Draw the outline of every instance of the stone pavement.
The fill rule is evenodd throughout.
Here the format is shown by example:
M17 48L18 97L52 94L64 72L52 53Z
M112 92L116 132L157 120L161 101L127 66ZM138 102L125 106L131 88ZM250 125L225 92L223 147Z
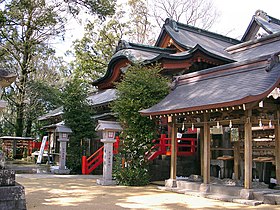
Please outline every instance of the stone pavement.
M159 190L156 185L151 185L143 187L109 186L101 186L96 184L96 179L101 177L100 176L88 175L62 175L40 174L18 174L16 177L16 181L23 185L25 189L28 210L52 210L50 209L68 210L77 209L82 210L103 209L101 210L136 209L168 209L172 210L189 209L207 209L211 210L220 209L273 209L280 209L280 206L263 204L258 206L249 206L235 203L220 201L194 196Z

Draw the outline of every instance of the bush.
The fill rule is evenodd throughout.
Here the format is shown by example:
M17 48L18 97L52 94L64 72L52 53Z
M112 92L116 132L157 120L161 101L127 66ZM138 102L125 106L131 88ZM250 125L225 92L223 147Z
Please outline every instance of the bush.
M118 99L113 103L112 110L116 113L118 118L122 125L123 129L121 136L124 140L120 147L120 158L117 158L116 162L117 166L114 172L115 173L115 177L120 184L129 185L144 185L149 183L148 167L148 163L146 159L146 154L151 148L153 146L152 141L156 137L157 129L156 121L140 115L139 111L150 107L157 103L168 94L169 87L167 79L161 76L159 73L161 69L159 65L151 66L143 66L135 64L129 68L124 76L123 81L117 84L117 91ZM122 164L122 158L124 158L126 162L125 168Z
M119 164L118 163L121 163L121 156L119 156L115 159L119 159L116 162L117 164L114 165L114 173L113 175L117 182L119 184L127 186L143 186L148 184L150 179L150 177L148 171L148 166L146 165L142 165L134 163L126 163L125 165Z

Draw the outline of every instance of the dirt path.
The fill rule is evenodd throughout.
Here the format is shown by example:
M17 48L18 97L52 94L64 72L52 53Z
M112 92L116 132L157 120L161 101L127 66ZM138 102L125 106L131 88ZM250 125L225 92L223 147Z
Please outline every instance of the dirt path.
M189 209L207 209L211 210L222 209L275 209L280 209L280 206L263 205L255 207L238 204L234 203L224 202L208 199L163 191L159 190L156 186L152 185L144 187L107 186L100 186L96 184L96 176L67 176L35 174L19 174L16 179L19 183L25 186L25 190L28 210L51 210L55 209L64 210L70 210L74 209L85 210L95 210L142 209L168 209L172 210Z

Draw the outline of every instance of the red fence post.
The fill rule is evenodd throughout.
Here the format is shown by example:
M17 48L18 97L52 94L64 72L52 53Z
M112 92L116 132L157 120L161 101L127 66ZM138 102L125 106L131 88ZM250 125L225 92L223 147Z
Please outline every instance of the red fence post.
M88 174L87 171L87 157L86 156L82 156L82 174L84 175Z
M118 154L119 146L120 139L119 136L116 136L116 141L113 145L113 152L114 154Z
M165 154L166 152L166 147L165 142L166 134L161 134L160 139L160 151Z

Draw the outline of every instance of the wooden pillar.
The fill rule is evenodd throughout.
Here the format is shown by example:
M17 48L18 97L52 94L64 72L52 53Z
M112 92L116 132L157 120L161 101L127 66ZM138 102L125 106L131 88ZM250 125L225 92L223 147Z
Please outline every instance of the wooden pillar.
M204 145L203 147L204 143L204 129L200 129L200 158L201 156L200 160L201 168L200 166L201 170L201 176L203 176L204 162Z
M235 142L234 143L234 178L235 180L239 180L240 175L239 172L239 168L240 152L240 142L239 140Z
M277 123L275 125L275 159L276 171L276 175L277 185L280 185L280 122L279 124L280 118L279 120L280 116L279 110L277 110Z
M203 161L204 166L203 169L203 183L205 184L209 184L210 182L210 146L210 127L208 121L209 118L207 114L204 114L204 119L203 134L203 152L204 150Z
M176 176L177 162L177 144L176 139L177 135L176 118L174 117L172 117L172 121L171 134L171 166L170 175L170 179L175 180L176 180Z
M251 123L252 110L250 109L248 110L246 110L245 113L246 120L244 128L245 128L245 133L244 146L244 150L245 176L244 185L245 189L251 189L252 187L252 121Z

